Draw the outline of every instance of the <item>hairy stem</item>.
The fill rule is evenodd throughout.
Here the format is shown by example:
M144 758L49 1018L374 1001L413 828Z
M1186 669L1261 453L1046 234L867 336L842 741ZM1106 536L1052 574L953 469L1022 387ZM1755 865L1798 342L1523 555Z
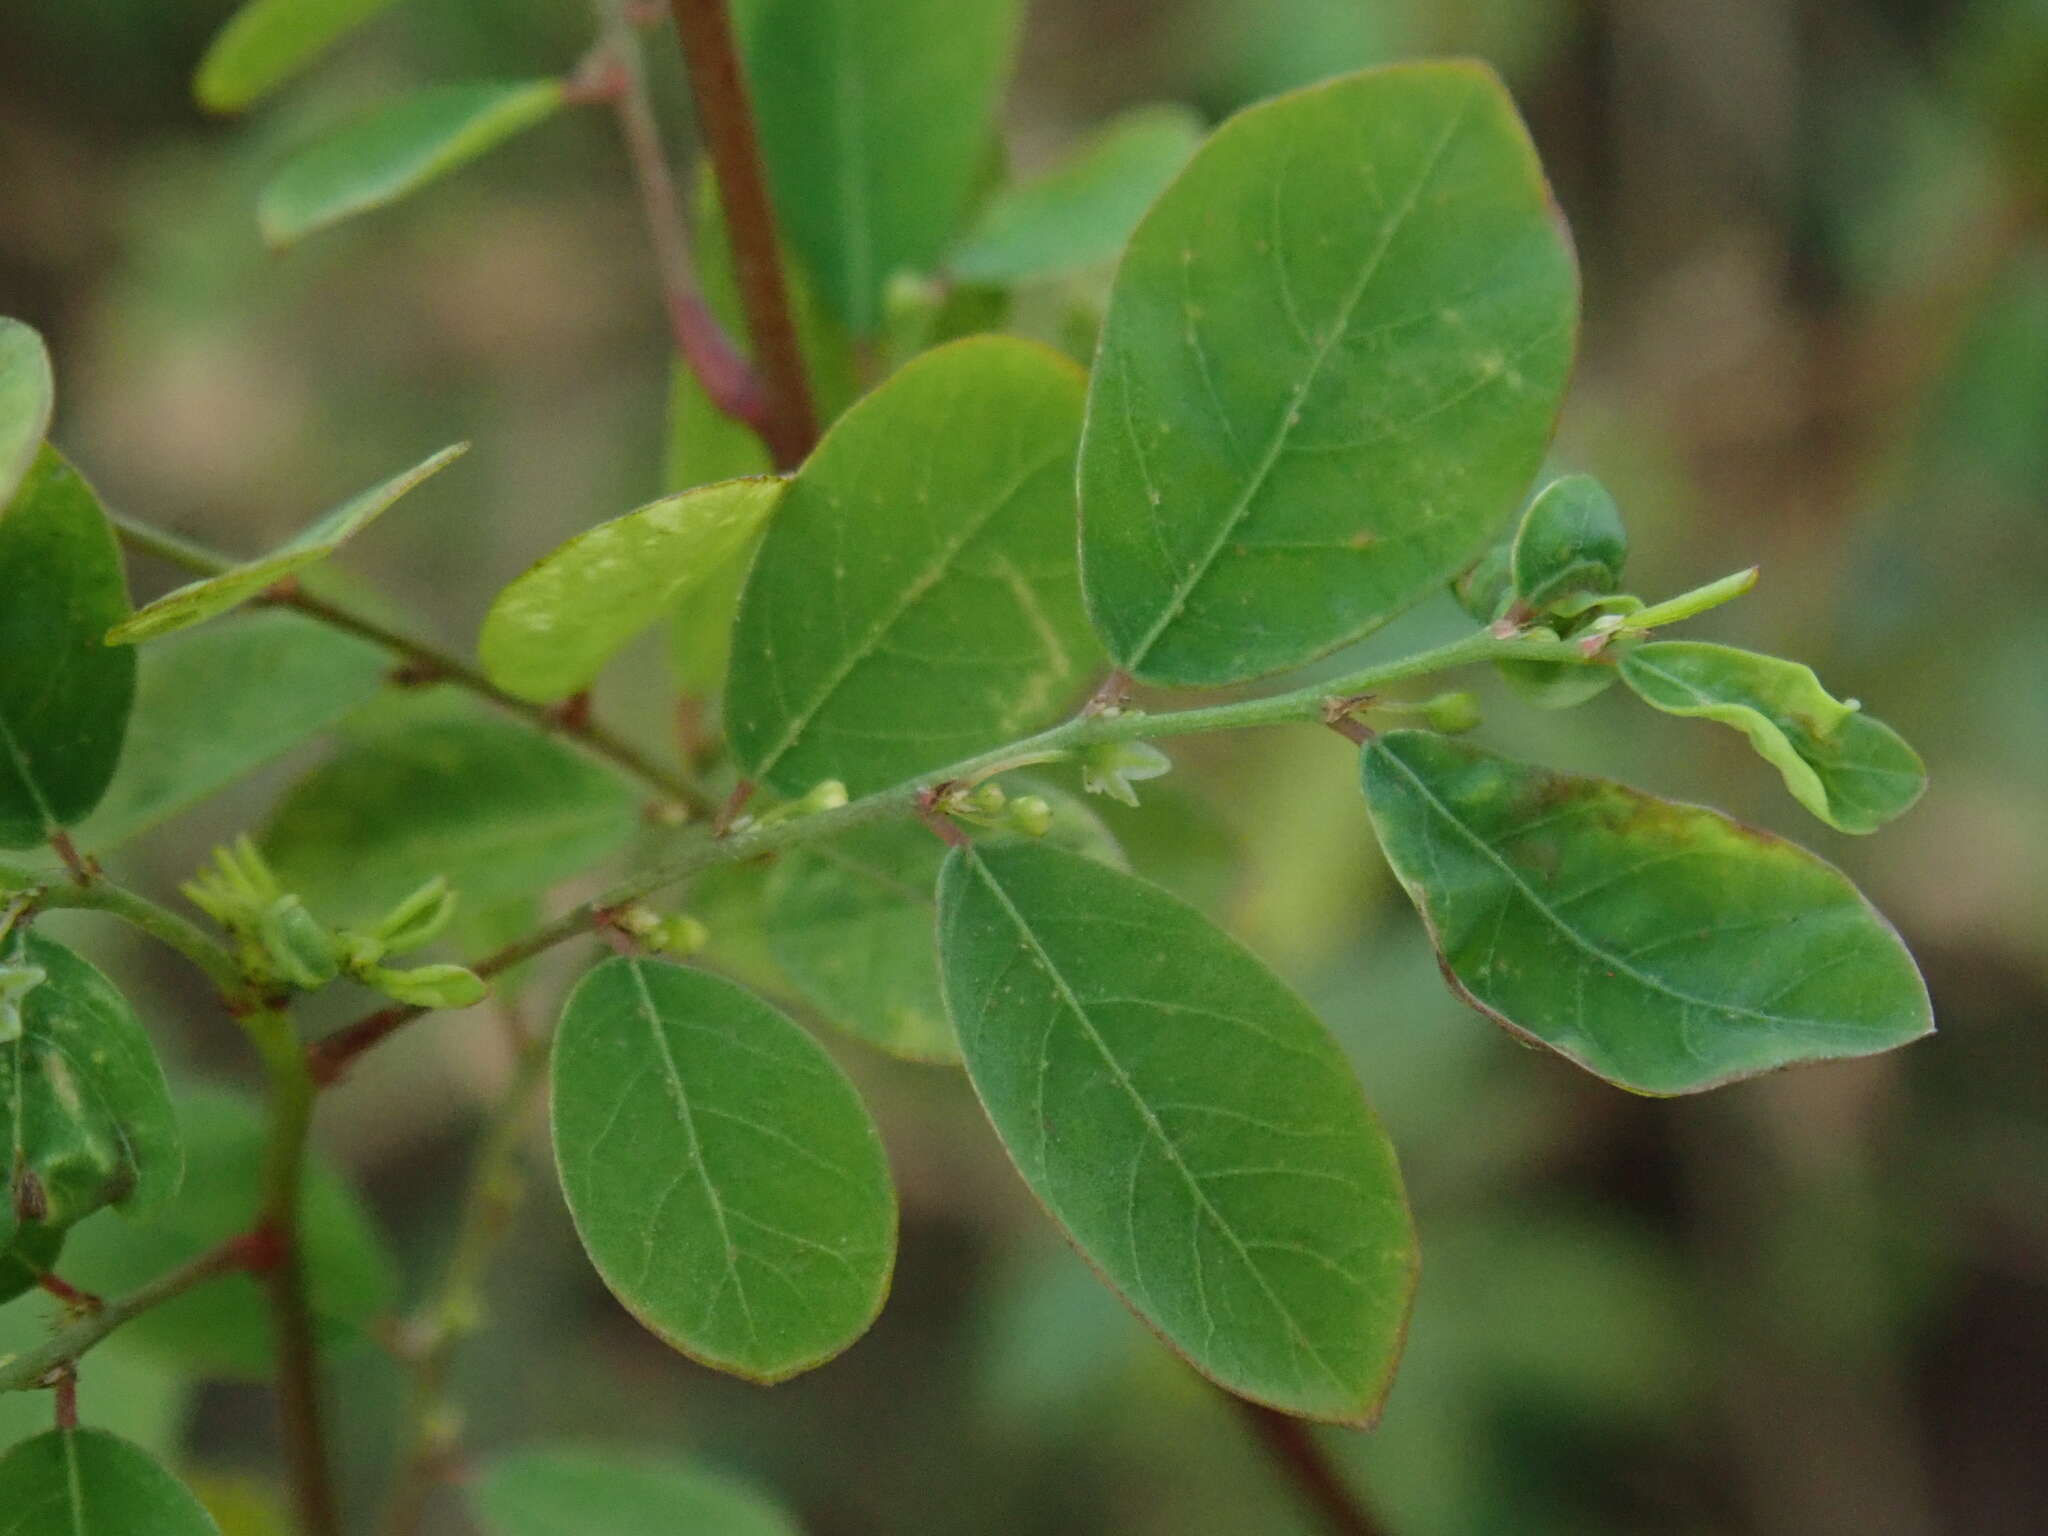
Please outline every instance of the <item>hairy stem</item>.
M517 1159L521 1141L545 1077L550 1043L542 1037L521 1044L511 1079L483 1130L473 1162L451 1251L434 1293L406 1327L403 1342L413 1373L400 1443L400 1465L391 1497L378 1528L382 1536L409 1536L419 1528L429 1498L455 1447L454 1412L447 1393L455 1354L463 1339L478 1328L482 1316L481 1281L519 1199Z
M298 611L329 626L371 642L402 661L410 677L420 682L444 682L459 687L545 732L558 735L657 794L688 809L693 816L707 815L711 807L703 792L683 776L663 766L583 712L558 711L519 698L496 686L480 671L446 649L391 628L350 607L308 593L295 583L287 583L268 598L272 603ZM126 545L201 576L216 575L235 567L235 560L125 515L109 513L111 522Z
M815 815L745 825L723 837L701 836L669 860L638 873L471 966L488 978L559 944L595 931L606 915L713 866L748 860L882 821L918 814L929 789L958 781L970 783L1021 760L1042 761L1093 745L1323 719L1330 705L1397 682L1490 660L1519 659L1595 664L1574 644L1545 634L1497 636L1483 630L1454 642L1320 684L1262 698L1172 712L1084 713L1059 726ZM392 1006L322 1038L308 1049L308 1064L314 1080L323 1086L337 1080L356 1057L430 1010Z
M1235 1404L1279 1471L1333 1536L1385 1536L1382 1528L1338 1472L1309 1424L1265 1406L1232 1397Z
M767 186L752 106L741 70L727 0L670 0L701 131L712 162L731 242L734 269L752 350L767 397L761 435L778 470L792 470L808 455L819 433L795 325L774 212Z

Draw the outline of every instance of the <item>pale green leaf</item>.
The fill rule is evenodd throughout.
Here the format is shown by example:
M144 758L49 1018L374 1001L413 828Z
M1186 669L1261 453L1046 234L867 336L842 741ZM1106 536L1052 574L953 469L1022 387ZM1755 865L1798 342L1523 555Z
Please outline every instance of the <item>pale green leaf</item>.
M797 1536L799 1528L788 1514L763 1495L735 1479L701 1467L594 1449L551 1447L510 1453L491 1459L467 1485L471 1508L489 1536Z
M477 158L508 139L552 116L564 104L561 82L546 80L467 82L437 86L383 106L348 123L295 155L264 188L257 203L257 216L265 241L274 248L287 246L313 232L353 216L394 202L425 184Z
M6 506L35 461L50 427L54 403L54 381L50 359L40 335L26 323L0 316L0 507Z
M0 516L0 848L24 848L43 842L53 831L75 824L92 811L106 790L119 760L134 690L135 657L102 644L102 635L129 611L120 557L100 503L88 484L55 450L44 448Z
M247 0L212 41L196 72L194 90L200 105L217 112L239 112L294 75L341 37L389 6L394 0Z
M896 1203L878 1133L851 1084L814 1041L786 1017L729 982L699 970L617 956L586 974L565 1004L552 1066L553 1134L558 1166L575 1226L598 1272L627 1310L667 1343L703 1363L758 1382L782 1380L837 1355L868 1329L886 1294L895 1251Z
M99 1215L74 1230L64 1254L66 1280L102 1295L121 1295L196 1257L243 1230L259 1205L267 1128L262 1107L244 1095L215 1088L187 1088L176 1095L186 1158L186 1180L176 1199L141 1220L123 1221ZM392 1307L398 1290L395 1268L368 1213L342 1178L317 1158L309 1170L300 1210L303 1260L317 1329L325 1346L362 1345L364 1328ZM253 1277L236 1272L208 1282L139 1317L122 1328L122 1342L198 1374L258 1380L269 1373L273 1356L261 1287Z
M992 198L946 264L950 277L970 283L1008 283L1060 274L1115 257L1150 204L1187 162L1202 137L1202 123L1191 111L1174 105L1137 108L1107 122L1066 160L1038 178L1007 188Z
M1706 809L1666 802L1612 781L1551 772L1426 732L1381 734L1363 753L1364 791L1383 850L1424 917L1454 988L1483 1014L1621 1086L1653 1095L1693 1092L1796 1062L1866 1055L1907 1043L1933 1028L1926 991L1899 937L1838 870L1803 850Z
M543 702L563 698L588 685L621 646L713 582L729 580L785 491L785 481L763 478L723 482L668 497L582 532L547 556L499 593L483 623L478 655L492 681L521 698Z
M19 1444L0 1458L0 1513L4 1513L6 1536L209 1536L219 1536L218 1526L190 1492L142 1449L101 1429L54 1429Z
M956 233L979 175L1018 30L1020 5L1012 0L762 0L745 13L746 62L779 220L830 311L859 336L879 328L884 287L896 272L931 272Z
M1624 657L1619 671L1630 687L1651 706L1673 715L1706 718L1742 731L1761 756L1779 770L1791 794L1816 817L1843 832L1870 833L1909 809L1926 789L1926 769L1917 754L1892 728L1828 694L1810 667L1779 658L1709 643L1662 641L1635 647Z
M145 605L105 634L108 645L129 645L205 621L250 600L278 582L324 560L371 523L399 499L467 451L467 443L445 448L421 463L329 511L270 554L179 588Z
M166 1084L148 1035L121 993L100 972L65 946L18 928L0 941L0 965L42 975L17 998L18 1031L0 1039L0 1147L7 1148L6 1207L0 1210L0 1249L6 1248L19 1218L27 1217L49 1228L66 1228L110 1203L140 1213L161 1206L176 1193L183 1175L184 1155Z
M1084 581L1091 615L1115 662L1138 677L1164 683L1217 685L1296 665L1370 631L1449 580L1522 497L1544 454L1572 360L1578 285L1570 245L1526 133L1502 85L1480 64L1412 64L1342 78L1247 110L1217 130L1139 225L1117 274L1092 385L1080 473Z
M298 783L285 797L260 838L283 883L324 920L344 924L368 921L437 875L447 876L467 911L476 912L538 894L622 849L637 825L638 798L624 781L569 749L509 720L467 708L444 715L404 720L352 742Z
M1172 1345L1228 1390L1295 1414L1351 1423L1375 1416L1398 1358L1417 1263L1414 1237L1394 1156L1339 1050L1310 1010L1252 955L1159 888L1063 850L1024 844L952 853L939 883L939 949L945 992L969 1075L997 1132L1027 1183L1103 1277Z
M986 336L957 342L919 357L849 411L804 465L770 525L741 599L726 707L733 752L747 775L791 796L826 778L839 778L855 796L1011 739L1052 719L1079 689L1094 655L1075 580L1072 465L1080 418L1082 380L1072 364L1031 342Z

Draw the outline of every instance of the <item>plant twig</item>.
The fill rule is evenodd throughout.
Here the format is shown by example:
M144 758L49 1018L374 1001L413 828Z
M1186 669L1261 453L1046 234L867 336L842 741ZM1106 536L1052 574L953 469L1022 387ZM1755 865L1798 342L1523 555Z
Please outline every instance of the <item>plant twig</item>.
M727 0L672 0L671 4L700 129L713 166L731 243L734 269L755 363L766 393L766 414L761 433L777 469L787 471L800 464L817 442L818 428L792 311L775 216L766 181L753 110L741 70Z
M445 1471L455 1443L454 1414L448 1399L448 1382L457 1348L481 1324L481 1280L519 1198L517 1160L520 1143L545 1078L550 1043L544 1036L520 1044L511 1079L493 1110L479 1141L461 1208L455 1240L433 1295L404 1329L401 1341L413 1374L400 1442L399 1469L379 1530L382 1536L408 1536L419 1528L428 1498Z
M702 791L588 716L565 719L550 708L518 698L495 685L483 673L448 650L396 630L342 604L315 596L293 581L273 590L267 600L377 645L403 662L409 678L419 682L444 682L459 687L544 732L560 736L654 792L687 808L694 817L708 815L712 807ZM110 520L123 542L136 549L203 577L234 569L235 560L126 515L110 512Z
M1310 1425L1263 1405L1232 1397L1234 1403L1280 1472L1333 1536L1385 1536L1384 1527L1375 1519L1334 1467Z
M0 865L0 890L18 890L29 895L27 910L91 910L117 917L184 956L208 977L232 1011L250 1002L248 982L232 955L191 921L100 874L87 883L72 881L51 882L46 875L9 865Z
M716 865L740 862L882 821L917 814L931 786L951 781L972 782L1019 759L1035 759L1107 742L1162 739L1197 733L1322 719L1330 699L1373 691L1393 683L1484 661L1522 658L1598 666L1570 642L1543 635L1501 637L1482 630L1460 640L1322 684L1236 703L1154 714L1135 711L1081 715L1030 738L1008 744L833 809L805 817L755 822L721 838L703 834L671 859L631 877L470 966L486 979L557 945L599 930L603 916ZM324 1037L308 1048L308 1068L321 1087L336 1082L359 1055L431 1010L406 1006L385 1008Z

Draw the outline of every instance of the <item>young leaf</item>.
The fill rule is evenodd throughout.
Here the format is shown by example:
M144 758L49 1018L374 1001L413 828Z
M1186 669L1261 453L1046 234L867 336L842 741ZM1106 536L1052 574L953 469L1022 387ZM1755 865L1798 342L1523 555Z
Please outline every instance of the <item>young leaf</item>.
M798 1536L799 1527L783 1509L739 1481L702 1468L591 1449L556 1447L515 1452L493 1458L466 1487L474 1514L489 1536L675 1536L679 1533L699 1533L703 1536Z
M1907 1043L1933 1028L1926 990L1896 933L1837 870L1804 850L1705 809L1662 801L1612 781L1551 772L1426 732L1381 734L1362 753L1365 794L1387 859L1425 919L1454 990L1482 1013L1620 1086L1648 1094L1691 1093L1796 1062L1866 1055Z
M1050 719L1081 683L1093 650L1075 582L1071 463L1080 423L1081 379L1071 364L1032 342L985 336L954 343L916 359L845 414L798 474L766 534L741 600L726 705L734 754L748 775L792 796L824 778L839 778L855 796L1007 740Z
M562 1183L578 1233L603 1280L629 1312L670 1345L704 1364L762 1383L784 1379L832 1358L867 1330L886 1294L895 1252L896 1203L878 1133L853 1087L817 1044L786 1017L720 977L670 964L616 956L586 974L565 1005L552 1063L553 1137Z
M1817 818L1843 832L1869 834L1913 806L1926 787L1925 767L1916 753L1892 728L1828 694L1810 667L1779 658L1709 643L1666 641L1637 646L1624 657L1619 671L1631 689L1654 707L1672 715L1708 718L1743 731L1760 755L1778 769L1792 795Z
M1510 569L1515 598L1528 610L1543 613L1559 600L1582 595L1604 595L1618 590L1627 551L1626 533L1613 498L1599 481L1588 475L1574 475L1555 480L1533 499L1520 522L1511 548Z
M80 844L103 854L210 796L335 723L383 690L391 669L390 658L377 647L294 612L269 609L177 636L140 653L134 708L119 768L98 808L79 827Z
M220 1536L219 1527L190 1491L138 1446L102 1430L59 1428L20 1443L0 1457L0 1511L5 1511L9 1536Z
M64 1229L109 1203L145 1213L175 1195L183 1175L183 1152L167 1088L149 1038L121 993L91 965L60 944L19 929L0 942L0 963L31 982L16 1000L17 1033L0 1037L0 1145L10 1150L7 1209L0 1212L0 1248L19 1222Z
M264 240L273 248L283 248L317 230L393 202L553 115L564 104L561 82L546 80L467 82L434 87L375 109L296 154L261 191L256 212Z
M941 993L933 946L934 887L946 850L921 825L899 822L865 828L788 851L777 860L766 886L763 923L771 955L792 984L833 1023L887 1053L913 1060L956 1063L960 1056ZM1122 869L1127 867L1115 842L1090 807L1068 794L1019 782L1013 789L1043 795L1056 807L1049 840Z
M106 790L120 756L134 689L135 656L103 646L101 638L129 609L120 558L99 501L82 477L52 449L44 448L0 517L0 694L0 848L32 847L90 814Z
M176 1099L185 1150L186 1176L181 1192L162 1209L132 1223L99 1216L76 1228L66 1245L63 1270L68 1281L103 1295L121 1295L196 1257L245 1228L260 1202L266 1122L260 1105L238 1093L205 1088L181 1090ZM392 1307L398 1290L395 1268L371 1219L345 1181L318 1159L309 1170L301 1208L302 1252L316 1324L328 1346L363 1343L363 1328ZM121 1340L197 1374L255 1380L268 1375L273 1357L260 1290L255 1279L237 1272L209 1282L137 1318L122 1329Z
M939 950L944 989L969 1075L996 1130L1025 1180L1109 1284L1196 1366L1231 1391L1295 1414L1346 1422L1370 1421L1386 1391L1399 1351L1417 1264L1413 1233L1394 1156L1338 1049L1308 1008L1253 956L1159 888L1059 849L1025 845L955 850L939 884Z
M858 335L871 336L880 326L884 286L899 271L932 271L957 229L984 161L988 137L1019 27L1018 0L864 0L763 0L743 12L747 66L780 222L831 313Z
M113 626L105 636L108 645L129 645L200 623L248 601L279 581L327 558L407 493L467 451L468 444L456 444L437 453L421 463L328 512L269 555L181 587L140 608L125 621Z
M472 912L538 893L590 867L625 845L637 823L637 799L623 781L579 755L508 720L466 709L442 717L413 719L350 744L299 782L283 799L260 841L287 890L299 893L318 917L341 925L368 922L434 877L443 874Z
M1296 665L1366 633L1447 581L1523 494L1542 458L1569 372L1577 322L1577 277L1568 241L1530 142L1502 85L1483 65L1411 64L1341 78L1246 110L1217 130L1137 228L1116 277L1093 380L1080 469L1084 581L1090 613L1120 668L1158 683L1217 685Z
M946 263L949 276L968 283L1007 283L1062 274L1115 257L1145 211L1191 157L1202 136L1202 123L1192 112L1176 105L1137 108L1111 120L1060 165L1037 179L1007 188L992 199Z
M763 478L726 481L666 498L581 533L537 563L498 595L484 621L478 652L490 679L521 698L544 702L566 697L591 682L618 648L740 562L785 491L784 481Z
M37 457L49 429L54 403L54 382L49 356L40 335L31 327L8 317L0 317L0 508L8 504Z
M239 112L295 74L338 39L392 4L394 0L247 0L215 38L197 69L194 86L198 102L210 111Z

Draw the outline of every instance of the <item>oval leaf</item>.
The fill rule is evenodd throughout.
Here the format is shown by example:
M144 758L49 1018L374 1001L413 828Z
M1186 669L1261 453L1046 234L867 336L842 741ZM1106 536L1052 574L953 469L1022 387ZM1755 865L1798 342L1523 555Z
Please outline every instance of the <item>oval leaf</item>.
M8 1232L16 1218L64 1228L110 1203L141 1211L160 1205L177 1192L183 1173L183 1153L168 1090L149 1038L121 993L92 966L61 944L18 930L0 942L0 964L30 984L17 995L12 1038L0 1037L0 1145L12 1150L7 1186L11 1211L0 1215L0 1236Z
M941 993L933 945L934 887L946 849L927 829L912 822L878 824L788 850L777 859L765 890L763 924L772 959L802 995L834 1024L887 1053L912 1060L957 1063L959 1051ZM1012 794L1038 793L1055 808L1049 840L1123 869L1123 853L1089 806L1049 787L1019 781L1010 786Z
M1021 844L949 854L939 886L939 949L945 993L971 1081L1021 1175L1100 1273L1172 1345L1228 1390L1295 1414L1346 1422L1370 1420L1385 1393L1399 1352L1417 1265L1413 1234L1394 1155L1337 1047L1307 1007L1251 954L1159 888L1062 850Z
M1217 685L1296 665L1366 633L1446 582L1521 497L1541 461L1569 372L1578 315L1573 255L1532 147L1503 86L1482 65L1430 63L1356 74L1252 108L1220 127L1138 227L1117 274L1094 375L1080 471L1084 580L1090 613L1119 667L1160 683Z
M471 915L530 896L589 868L624 846L638 824L638 800L623 780L526 727L463 705L440 717L406 719L354 742L297 783L281 802L260 841L283 883L325 920L346 924L368 921L437 875L446 876Z
M679 1536L797 1536L798 1526L783 1510L742 1483L709 1470L590 1449L563 1447L523 1451L493 1458L466 1487L471 1506L489 1536Z
M34 462L50 427L54 403L54 382L50 358L40 335L31 327L8 317L0 317L0 508L8 504Z
M1667 802L1611 781L1552 772L1428 733L1403 731L1381 735L1362 753L1365 794L1387 859L1427 922L1449 979L1464 999L1506 1027L1622 1087L1653 1095L1693 1092L1796 1062L1866 1055L1907 1043L1933 1028L1926 991L1899 937L1839 871L1802 849L1706 809Z
M396 501L467 451L467 443L445 448L418 465L329 511L271 554L176 589L141 608L105 634L109 645L128 645L203 622L254 598L279 581L323 560L376 519Z
M1017 0L865 0L858 6L812 0L762 0L741 10L748 73L780 223L831 313L858 334L872 335L881 325L884 286L897 272L930 272L954 235L986 160L995 111L1014 48L1021 7Z
M1926 788L1925 767L1916 752L1892 728L1828 694L1810 667L1782 659L1707 642L1655 642L1632 649L1619 668L1629 687L1653 707L1673 715L1711 719L1742 731L1764 759L1777 768L1795 799L1819 819L1844 833L1871 833L1912 807Z
M1572 475L1554 481L1532 500L1519 525L1511 548L1510 569L1515 598L1530 612L1545 612L1561 600L1584 595L1605 595L1618 590L1627 552L1626 532L1612 496L1599 481L1588 475Z
M769 527L741 598L726 711L733 749L746 774L792 796L825 778L840 778L855 796L1010 740L1053 717L1082 683L1093 649L1075 581L1072 459L1080 425L1081 375L1070 363L1034 343L984 336L950 344L913 361L845 414L799 473Z
M140 1448L102 1429L54 1429L19 1444L0 1457L0 1511L6 1511L8 1536L218 1536L219 1527L189 1490Z
M868 1329L886 1294L895 1252L896 1203L878 1133L851 1084L812 1038L777 1011L720 977L668 964L618 956L592 969L568 998L555 1044L552 1071L554 1145L562 1183L578 1233L605 1283L634 1316L673 1347L703 1363L761 1383L785 1379L837 1355Z
M101 636L129 610L120 558L100 503L88 484L54 450L45 448L0 516L0 723L0 847L26 848L83 819L100 802L120 757L134 689L135 656L103 645Z
M485 619L479 641L479 656L493 682L522 698L543 702L564 698L588 684L622 645L738 565L787 487L780 479L758 478L724 482L669 497L584 531L543 559L499 594Z
M188 1173L179 1194L161 1209L135 1221L90 1220L71 1233L64 1255L65 1278L101 1295L123 1295L245 1230L260 1201L267 1123L260 1105L239 1093L205 1088L181 1090L176 1101ZM373 1222L349 1186L318 1158L309 1169L300 1212L303 1260L318 1331L325 1347L366 1344L365 1327L392 1307L397 1297L396 1271ZM195 1288L124 1325L119 1341L194 1374L261 1380L271 1369L272 1350L261 1291L254 1277L234 1272Z
M946 265L952 279L974 283L1008 283L1064 273L1115 257L1148 207L1185 164L1202 138L1202 122L1190 111L1175 105L1137 108L1111 120L1060 165L1039 178L1006 189L991 200Z
M292 76L341 37L392 4L394 0L248 0L217 35L199 65L195 80L195 93L201 105L215 112L240 111Z
M507 82L466 82L439 86L389 104L359 118L295 155L263 189L256 214L265 241L274 248L284 247L317 230L393 202L553 115L563 104L563 86L555 79Z

